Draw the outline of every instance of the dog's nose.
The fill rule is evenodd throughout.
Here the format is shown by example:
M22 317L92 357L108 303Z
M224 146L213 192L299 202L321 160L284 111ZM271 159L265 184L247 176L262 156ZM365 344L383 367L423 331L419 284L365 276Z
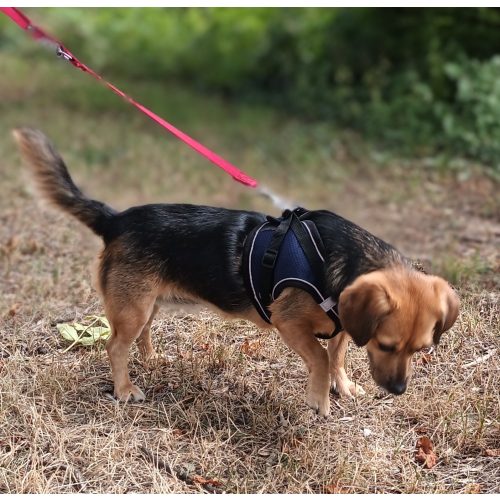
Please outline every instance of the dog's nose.
M406 391L407 385L406 380L398 380L394 381L390 381L386 388L392 393L396 395L400 395L404 393Z

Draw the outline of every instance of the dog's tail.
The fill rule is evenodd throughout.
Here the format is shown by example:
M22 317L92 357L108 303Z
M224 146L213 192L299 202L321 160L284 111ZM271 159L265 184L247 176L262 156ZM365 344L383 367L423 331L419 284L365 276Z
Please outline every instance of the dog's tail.
M58 208L69 213L86 225L99 236L105 236L109 220L117 213L112 208L100 202L87 198L74 183L63 160L47 137L38 130L27 128L19 128L12 132L28 165L38 191L43 198Z

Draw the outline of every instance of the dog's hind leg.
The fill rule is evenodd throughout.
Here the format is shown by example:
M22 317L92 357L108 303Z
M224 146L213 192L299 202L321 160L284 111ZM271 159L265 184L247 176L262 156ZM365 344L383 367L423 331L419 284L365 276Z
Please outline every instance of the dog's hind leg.
M150 331L152 322L159 308L158 304L154 304L153 309L149 318L142 330L141 333L137 339L137 343L139 351L142 361L146 366L150 365L160 358L152 344L151 335L151 331Z
M350 398L365 394L365 392L362 387L349 379L345 370L345 356L347 351L349 339L348 335L343 331L328 342L328 349L330 373L331 375L332 389L341 396L345 396Z
M114 396L121 401L133 400L138 401L144 400L145 396L141 389L131 382L128 370L128 362L129 350L132 344L141 334L152 317L152 313L155 306L156 296L149 295L133 301L113 303L111 300L105 301L105 310L111 326L112 335L106 346L111 365L114 384Z

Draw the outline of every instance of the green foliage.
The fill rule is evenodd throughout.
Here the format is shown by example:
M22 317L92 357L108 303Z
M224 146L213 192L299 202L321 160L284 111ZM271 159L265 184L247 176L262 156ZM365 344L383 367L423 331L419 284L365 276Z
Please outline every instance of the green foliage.
M456 86L455 100L454 104L444 103L439 103L435 110L440 113L443 134L447 141L461 151L485 162L499 162L500 156L500 56L495 56L491 59L483 62L475 60L467 60L460 63L450 63L445 66L445 72Z
M163 81L174 78L201 90L216 91L233 98L277 106L309 118L332 121L340 126L356 129L368 136L412 153L443 151L467 156L493 164L500 164L500 147L496 141L500 127L499 59L500 49L500 10L488 8L305 8L193 8L61 9L30 10L36 22L48 27L78 55L92 66L108 75ZM11 27L0 33L0 47L13 48Z

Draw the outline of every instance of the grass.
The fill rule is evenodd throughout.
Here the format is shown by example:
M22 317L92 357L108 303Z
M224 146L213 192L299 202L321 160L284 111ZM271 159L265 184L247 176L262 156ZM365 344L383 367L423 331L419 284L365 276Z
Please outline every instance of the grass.
M102 314L102 308L90 284L89 266L100 244L89 231L59 213L41 211L25 183L20 160L10 137L10 129L21 124L38 126L54 139L79 183L93 196L119 208L152 201L179 201L258 209L276 214L277 210L254 193L237 184L98 86L84 75L58 62L18 60L2 53L0 133L0 491L8 493L119 492L341 492L499 493L500 459L487 455L500 448L498 409L500 405L498 251L500 232L498 186L479 166L467 164L461 171L432 168L427 161L404 162L372 149L357 137L322 124L310 124L263 109L231 106L221 100L197 96L172 85L119 82L137 98L280 193L309 207L333 209L361 224L456 283L462 300L461 316L431 357L417 357L414 378L406 394L398 398L382 395L369 376L364 350L351 347L348 358L348 373L368 391L364 398L352 402L332 396L332 413L325 422L312 414L304 403L306 375L301 361L271 333L264 334L246 321L227 322L211 314L159 313L152 332L168 364L149 370L140 365L134 349L131 365L132 377L147 392L145 403L119 405L106 396L112 389L109 366L103 346L70 349L54 327L58 321L81 321L87 314ZM438 464L428 471L414 460L415 444L420 435L429 435L435 446ZM497 354L473 366L467 366L495 349Z

